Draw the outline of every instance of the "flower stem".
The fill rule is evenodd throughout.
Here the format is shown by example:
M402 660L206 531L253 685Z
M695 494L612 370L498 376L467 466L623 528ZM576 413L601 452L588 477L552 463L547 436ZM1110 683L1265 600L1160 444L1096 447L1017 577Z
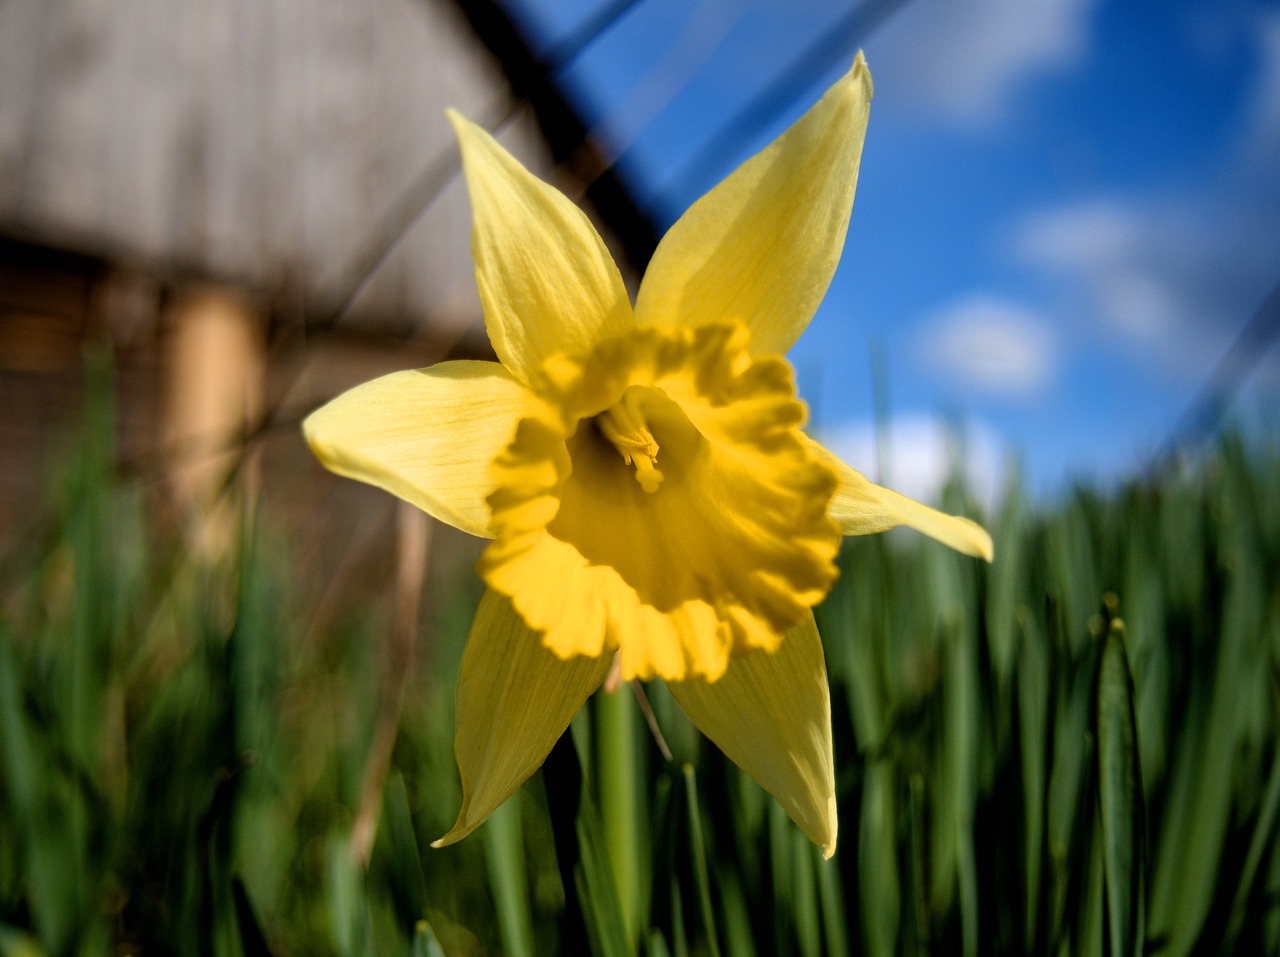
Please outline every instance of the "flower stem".
M627 938L633 945L638 941L642 880L639 835L641 831L637 758L637 736L633 697L629 692L596 695L598 781L601 810L610 867L617 891Z

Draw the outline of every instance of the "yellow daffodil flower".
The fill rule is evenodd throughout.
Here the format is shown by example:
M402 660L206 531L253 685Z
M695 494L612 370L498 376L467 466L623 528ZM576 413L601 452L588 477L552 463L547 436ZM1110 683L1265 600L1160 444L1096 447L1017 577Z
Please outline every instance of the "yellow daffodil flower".
M823 654L811 611L832 586L840 537L910 525L966 553L991 559L991 540L975 523L936 512L868 481L802 433L805 414L783 355L808 324L836 269L850 216L873 88L861 54L850 72L792 127L693 206L663 238L642 281L634 310L614 262L585 215L557 191L532 176L487 133L452 112L474 215L472 244L487 329L499 362L452 361L386 376L344 394L313 414L303 426L308 442L328 469L386 489L464 531L492 539L478 566L488 587L476 614L458 678L456 751L465 793L457 824L437 844L455 842L478 826L538 768L582 704L603 682L616 658L622 679L662 677L697 727L774 796L828 857L837 840L829 697Z

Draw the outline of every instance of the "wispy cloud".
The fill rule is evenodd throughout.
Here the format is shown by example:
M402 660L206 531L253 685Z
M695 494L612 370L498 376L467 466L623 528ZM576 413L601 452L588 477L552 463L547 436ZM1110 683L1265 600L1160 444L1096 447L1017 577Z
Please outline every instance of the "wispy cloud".
M1252 165L1259 162L1272 165L1280 155L1280 11L1270 11L1250 19L1248 26L1258 63L1255 84L1249 100L1249 117L1245 126L1244 161Z
M1280 90L1280 13L1262 14L1255 8L1232 7L1221 13L1220 30L1235 31L1230 53L1252 64L1245 110L1237 133L1216 158L1210 157L1192 179L1182 175L1176 184L1078 197L1029 212L1016 230L1011 252L1016 261L1056 276L1077 293L1064 305L1078 329L1095 337L1104 348L1124 348L1140 363L1190 384L1201 382L1280 277Z
M1067 304L1078 330L1130 351L1145 364L1154 363L1164 372L1187 382L1202 379L1273 286L1278 271L1276 205L1267 184L1242 178L1234 181L1235 192L1211 199L1192 199L1176 195L1139 198L1095 198L1066 203L1030 214L1017 233L1013 254L1025 264L1056 274L1082 293Z
M967 297L946 306L924 322L917 339L917 348L921 359L931 372L952 381L962 390L1000 397L1026 399L1042 393L1053 384L1057 371L1059 346L1057 337L1047 321L1027 308L992 295L980 294Z
M1081 59L1088 45L1089 21L1097 0L972 0L966 3L949 0L919 0L905 7L869 44L878 86L899 101L939 119L966 126L984 125L999 119L1018 86L1030 76L1068 67Z
M1187 225L1177 226L1167 220L1175 217L1175 210L1161 210L1156 204L1137 201L1094 198L1032 212L1018 231L1014 253L1021 261L1082 281L1092 302L1090 311L1097 314L1108 331L1138 346L1150 347L1172 338L1187 319L1178 297L1171 265L1196 258L1193 250L1171 251L1167 230L1188 235Z

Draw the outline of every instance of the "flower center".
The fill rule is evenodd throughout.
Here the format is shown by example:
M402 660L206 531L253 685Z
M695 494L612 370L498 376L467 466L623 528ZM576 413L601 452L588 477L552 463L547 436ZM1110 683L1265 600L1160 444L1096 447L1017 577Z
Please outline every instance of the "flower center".
M636 479L646 493L656 492L665 475L655 465L659 449L658 444L650 430L646 412L649 388L634 385L627 388L620 399L614 406L595 417L595 422L601 433L611 442L626 464L634 466Z
M619 653L622 678L714 681L725 673L731 654L777 650L784 634L827 594L835 577L839 529L826 513L838 479L832 469L812 454L800 430L806 411L795 395L790 367L779 357L750 357L747 330L738 324L716 323L670 330L642 328L603 342L585 356L554 355L543 367L535 395L510 444L491 464L492 492L487 496L494 539L478 563L488 587L509 598L526 624L561 659Z

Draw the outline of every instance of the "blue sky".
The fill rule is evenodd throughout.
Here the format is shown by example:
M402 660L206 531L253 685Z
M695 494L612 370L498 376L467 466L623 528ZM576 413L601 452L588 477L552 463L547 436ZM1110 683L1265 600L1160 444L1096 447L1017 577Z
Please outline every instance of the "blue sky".
M853 218L840 269L809 331L791 354L816 429L862 469L876 474L871 353L882 355L891 411L889 479L905 491L929 497L948 461L948 429L961 424L972 476L983 489L996 487L1008 456L1018 457L1035 490L1052 491L1077 478L1110 479L1140 471L1167 437L1232 340L1280 278L1280 4L1239 0L1150 2L1111 0L909 0L862 43L877 86ZM641 0L562 74L640 197L669 222L741 159L768 141L817 98L853 57L814 76L809 88L713 169L693 162L712 134L855 4L808 0ZM511 0L539 45L552 43L605 4L598 0ZM1243 410L1275 410L1280 368L1273 348L1241 397Z

